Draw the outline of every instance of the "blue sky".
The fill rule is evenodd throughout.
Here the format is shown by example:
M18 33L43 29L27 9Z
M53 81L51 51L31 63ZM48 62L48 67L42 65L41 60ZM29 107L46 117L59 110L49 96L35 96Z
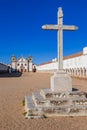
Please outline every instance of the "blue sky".
M27 58L29 55L32 55L34 59L34 63L38 64L44 62L49 61L54 58L57 57L57 32L55 31L48 31L42 30L41 26L45 24L56 24L57 22L57 11L58 7L62 7L63 8L64 16L64 24L69 25L75 25L79 27L79 31L65 31L64 34L64 56L65 56L82 51L83 47L87 46L87 0L1 0L0 3L0 61L6 63L10 63L11 54L12 55L16 55L17 59L21 56L23 56Z

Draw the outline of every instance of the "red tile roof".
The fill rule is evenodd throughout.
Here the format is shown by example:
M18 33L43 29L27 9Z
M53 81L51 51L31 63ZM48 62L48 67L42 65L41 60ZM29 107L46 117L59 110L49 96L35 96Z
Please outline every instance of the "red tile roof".
M72 58L78 57L84 54L82 53L84 52L81 52L67 56L66 56L62 59L64 60ZM39 65L43 65L52 63L52 61L48 61L50 62L46 62Z

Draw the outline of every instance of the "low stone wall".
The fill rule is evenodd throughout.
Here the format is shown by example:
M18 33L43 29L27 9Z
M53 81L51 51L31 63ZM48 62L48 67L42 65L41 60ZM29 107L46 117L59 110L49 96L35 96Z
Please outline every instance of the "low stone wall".
M72 76L83 77L87 77L87 68L83 67L85 68L74 68L70 69L66 69L64 70Z
M37 70L37 72L44 73L55 73L57 71L55 70Z
M85 68L76 68L64 69L64 71L65 71L73 77L82 77L80 78L84 77L82 78L87 78L87 68L83 67ZM36 72L47 73L54 73L58 70L54 69L56 70L39 70Z

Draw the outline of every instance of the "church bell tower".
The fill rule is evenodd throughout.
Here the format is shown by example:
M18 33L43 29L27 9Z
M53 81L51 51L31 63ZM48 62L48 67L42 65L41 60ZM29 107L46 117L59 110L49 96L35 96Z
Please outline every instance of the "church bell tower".
M16 56L12 56L11 59L11 66L14 72L16 69L16 65L17 59L16 61Z
M28 61L28 72L32 72L33 68L33 62L32 64L33 60L32 56L29 56Z

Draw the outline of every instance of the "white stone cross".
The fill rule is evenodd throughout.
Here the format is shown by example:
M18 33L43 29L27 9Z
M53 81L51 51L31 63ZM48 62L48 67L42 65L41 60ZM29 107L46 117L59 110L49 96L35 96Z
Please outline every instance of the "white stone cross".
M60 6L58 9L58 24L56 25L44 25L43 24L42 29L51 30L57 30L58 32L58 61L59 63L58 68L59 70L63 70L63 30L71 30L69 31L73 30L77 30L79 28L76 26L63 25L63 14L62 9Z

